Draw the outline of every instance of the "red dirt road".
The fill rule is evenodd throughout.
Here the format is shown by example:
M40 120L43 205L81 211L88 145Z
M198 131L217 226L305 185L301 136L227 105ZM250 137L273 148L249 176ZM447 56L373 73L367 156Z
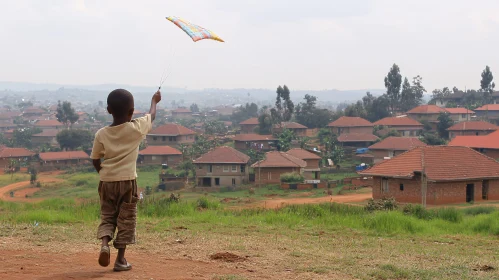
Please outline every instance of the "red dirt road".
M332 202L343 203L361 202L366 200L372 198L372 193L360 193L362 194L340 195L330 196L314 198L297 198L285 199L287 198L279 199L271 199L260 202L260 206L269 209L273 209L282 207L286 205L297 204L312 204Z
M19 280L31 279L48 280L83 279L211 279L218 275L240 275L248 272L242 269L230 268L219 262L205 262L186 259L170 259L164 256L153 255L146 253L130 252L128 257L133 266L132 261L137 263L130 272L112 272L113 258L109 267L100 267L97 263L97 252L93 253L86 252L80 253L49 253L37 248L29 251L21 250L0 250L0 279Z
M0 188L0 200L8 201L21 202L36 202L44 199L38 198L26 198L25 196L26 194L30 195L36 192L38 189L29 188L16 192L16 190L24 188L30 186L30 181L22 181L5 186ZM60 179L54 178L39 178L37 182L45 183L61 181ZM14 190L14 197L10 197L10 192Z

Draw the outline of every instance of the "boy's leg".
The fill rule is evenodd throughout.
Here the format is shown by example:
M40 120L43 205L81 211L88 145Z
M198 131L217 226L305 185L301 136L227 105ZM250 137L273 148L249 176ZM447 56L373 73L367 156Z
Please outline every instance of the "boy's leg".
M118 255L116 260L116 264L121 265L127 265L125 258L126 245L133 244L135 243L136 220L137 210L137 203L138 199L137 194L137 187L135 179L130 181L125 181L119 182L120 184L119 188L121 197L120 198L119 212L117 222L117 229L118 229L114 243L114 247L118 250Z
M112 239L116 228L117 220L117 212L115 204L115 188L112 183L100 182L99 187L99 191L101 211L101 223L98 228L97 238L102 240L101 248L98 261L100 265L105 267L109 265L110 261L110 252L109 243Z

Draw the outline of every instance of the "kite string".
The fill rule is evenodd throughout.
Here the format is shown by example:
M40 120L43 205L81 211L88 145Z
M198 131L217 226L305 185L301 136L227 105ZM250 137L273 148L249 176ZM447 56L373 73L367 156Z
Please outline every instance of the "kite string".
M175 55L175 53L172 45L170 54L171 60L171 61L166 63L164 70L161 76L160 82L158 90L160 90L162 86L169 76L170 76L172 67L170 67L173 63L173 59Z

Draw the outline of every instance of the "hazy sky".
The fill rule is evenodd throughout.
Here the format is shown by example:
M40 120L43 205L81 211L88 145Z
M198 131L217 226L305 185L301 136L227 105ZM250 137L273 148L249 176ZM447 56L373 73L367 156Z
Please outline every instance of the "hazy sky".
M30 0L0 0L0 80L9 81L72 84L90 84L113 83L153 86L157 85L164 68L169 65L171 75L165 85L192 88L273 88L285 83L292 89L349 89L384 88L383 79L394 61L400 66L403 76L421 75L428 91L446 86L479 88L480 72L489 64L499 79L499 1L420 0L416 1L386 0L306 0L201 0L197 1L181 0ZM164 18L170 15L179 16L217 33L226 43L204 40L195 43L177 27Z

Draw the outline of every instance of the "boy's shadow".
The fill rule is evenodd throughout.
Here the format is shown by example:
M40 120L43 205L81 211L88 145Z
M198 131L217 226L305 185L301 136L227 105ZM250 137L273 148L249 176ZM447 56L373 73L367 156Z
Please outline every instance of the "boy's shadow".
M106 275L112 274L116 274L112 270L112 269L108 270L89 271L69 272L57 274L44 276L36 279L41 280L59 280L74 279L72 280L79 279L98 279L102 278L106 279Z

